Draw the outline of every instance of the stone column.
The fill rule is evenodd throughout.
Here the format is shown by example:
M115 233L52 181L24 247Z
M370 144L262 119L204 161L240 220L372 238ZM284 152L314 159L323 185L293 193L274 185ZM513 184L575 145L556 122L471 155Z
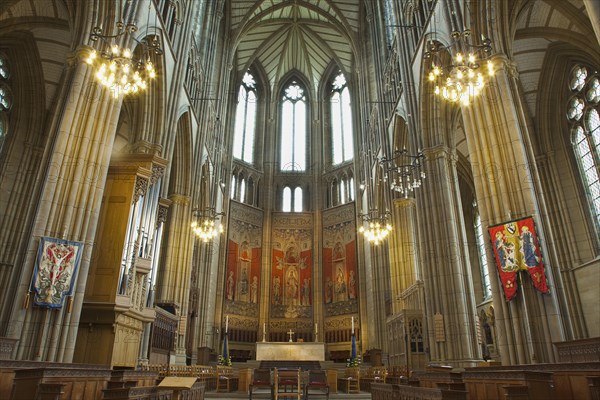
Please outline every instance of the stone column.
M48 124L49 147L51 151L45 160L46 166L40 179L45 182L40 194L36 217L22 266L17 297L13 304L11 322L6 336L19 339L16 359L68 362L72 361L81 310L102 197L104 180L107 173L121 102L113 99L111 92L95 84L93 69L83 61L87 56L89 48L80 47L68 62L68 68L56 98L60 99ZM65 306L57 310L34 307L23 308L25 296L28 292L41 235L82 242L84 246L76 281L74 285L72 308Z
M401 198L393 200L393 233L390 243L390 266L392 297L392 314L398 314L402 309L409 308L401 300L401 294L415 283L418 278L417 272L416 231L416 204L414 198Z
M522 217L533 216L538 233L543 237L544 223L540 209L541 203L537 193L540 189L535 186L539 179L529 130L530 126L525 105L519 92L518 75L514 66L503 54L492 58L496 72L479 98L469 107L463 107L464 122L479 210L483 227ZM558 273L554 277L550 267L545 265L550 295L542 295L536 292L530 283L523 279L518 297L507 304L498 279L491 279L499 350L503 364L543 362L554 362L553 342L564 341L564 334L560 319L560 312L557 304L554 279L561 279ZM486 250L490 277L497 277L496 265L490 242L486 241ZM550 254L543 249L545 245L542 241L542 254Z
M157 284L157 299L156 304L167 303L173 304L178 310L177 314L180 318L180 325L183 317L187 317L191 273L193 242L194 237L190 226L191 220L190 197L173 193L169 198L173 202L170 209L170 222L167 227L166 237L168 241L164 251L164 268ZM179 330L176 342L176 363L185 365L185 334L183 330Z
M420 235L419 237L426 306L428 335L431 361L439 361L456 366L473 366L478 357L476 329L474 319L476 315L472 293L469 260L465 252L464 243L461 206L456 177L455 155L445 146L425 149L427 177L422 188L423 192L429 195L418 197Z

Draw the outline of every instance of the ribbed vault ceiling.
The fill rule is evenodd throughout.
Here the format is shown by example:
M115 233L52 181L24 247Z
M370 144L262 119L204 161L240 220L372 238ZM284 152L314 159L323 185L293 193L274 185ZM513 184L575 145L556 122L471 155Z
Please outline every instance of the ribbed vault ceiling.
M236 49L232 63L240 74L257 61L265 70L272 88L290 71L297 70L311 82L315 91L323 74L333 60L345 71L352 72L355 48L355 40L358 35L360 2L356 0L266 0L259 1L249 0L231 0L230 10L232 37Z

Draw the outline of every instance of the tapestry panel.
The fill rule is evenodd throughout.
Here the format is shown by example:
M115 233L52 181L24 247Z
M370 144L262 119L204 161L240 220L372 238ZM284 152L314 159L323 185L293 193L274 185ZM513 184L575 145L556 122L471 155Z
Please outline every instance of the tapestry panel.
M225 313L232 316L230 320L231 329L240 328L247 328L250 322L258 328L257 322L259 314L258 300L260 296L260 276L263 215L262 211L241 203L230 201L226 274L225 281ZM234 318L235 315L249 318L247 322L242 318Z
M272 319L286 319L286 326L293 323L296 328L301 330L308 329L312 326L312 288L313 262L312 258L313 250L313 215L308 213L275 213L273 217L272 232L272 247L271 251L272 259L271 285L272 289L270 317L271 329L279 325Z
M326 319L326 328L339 327L340 321L349 322L348 313L358 317L359 278L356 261L356 228L354 203L350 203L323 212L323 296L325 304L325 317L337 317L332 319Z

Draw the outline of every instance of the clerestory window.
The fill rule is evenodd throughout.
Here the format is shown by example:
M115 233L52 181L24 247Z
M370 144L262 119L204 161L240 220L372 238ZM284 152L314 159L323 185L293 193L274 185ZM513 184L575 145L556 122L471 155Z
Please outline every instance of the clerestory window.
M600 184L599 180L600 170L600 117L599 113L600 91L600 77L596 72L592 72L582 65L577 65L571 69L569 80L569 88L573 94L568 101L566 115L571 127L570 132L571 143L578 163L581 179L584 185L590 209L596 228L600 230Z
M352 159L354 151L353 144L353 132L350 94L344 74L339 72L332 83L330 102L331 110L332 144L331 143L332 153L332 164L337 165Z
M281 150L281 160L280 167L281 171L294 172L302 172L306 170L307 122L307 109L305 91L297 81L292 81L285 87L281 98L282 102L281 115L281 132L280 136Z
M254 162L254 148L257 110L257 100L256 83L254 77L247 71L244 76L238 92L238 103L236 112L233 149L233 154L235 158L242 160L250 164Z

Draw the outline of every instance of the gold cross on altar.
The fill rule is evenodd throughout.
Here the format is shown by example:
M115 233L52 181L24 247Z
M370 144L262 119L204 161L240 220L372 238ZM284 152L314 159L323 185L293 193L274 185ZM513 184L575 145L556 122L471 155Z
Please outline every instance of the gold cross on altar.
M289 342L290 342L294 341L292 339L292 336L296 333L292 331L290 327L290 331L287 333L289 336Z

